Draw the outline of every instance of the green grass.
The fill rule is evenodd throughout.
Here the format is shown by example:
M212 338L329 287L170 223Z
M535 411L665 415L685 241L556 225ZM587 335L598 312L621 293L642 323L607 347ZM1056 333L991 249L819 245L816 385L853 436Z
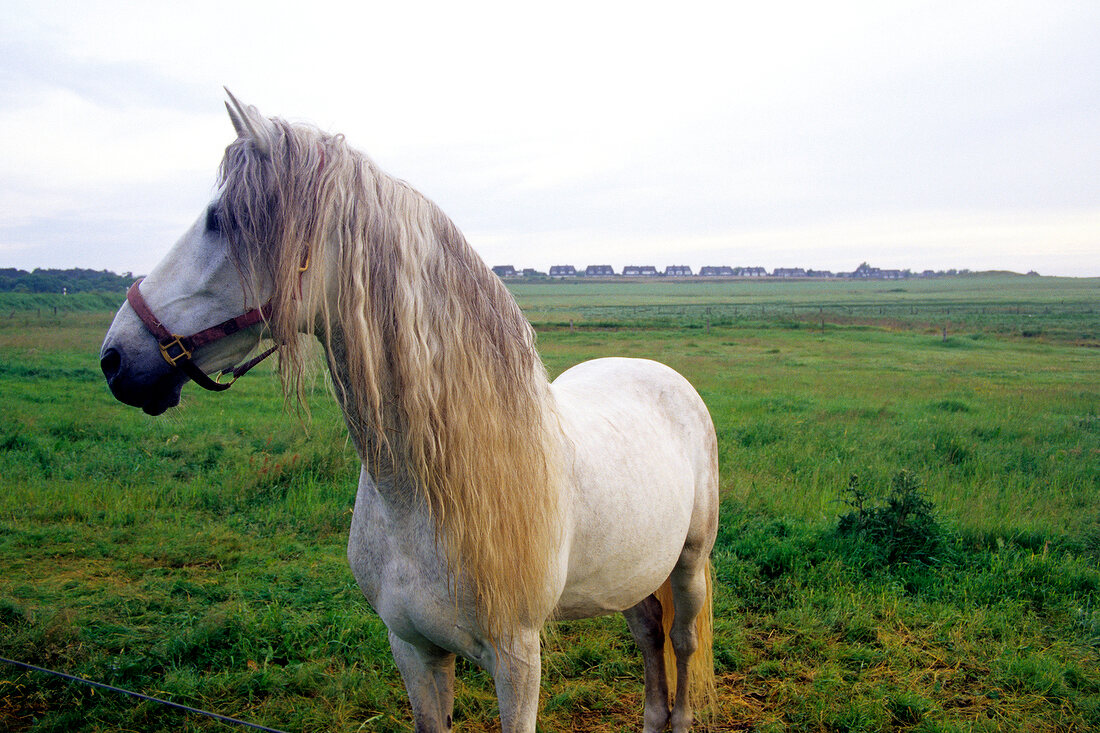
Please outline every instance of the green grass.
M65 295L41 293L22 293L0 292L0 319L8 319L49 316L76 312L80 313L99 312L116 309L124 298L124 294L100 292L84 292Z
M827 328L850 325L879 325L952 334L979 331L996 335L1100 344L1100 279L1045 278L999 274L895 281L821 281L754 279L719 281L559 281L509 282L509 286L534 323L550 325L631 325L645 327L695 327L784 323L789 327Z
M540 349L552 375L586 358L616 354L661 359L686 374L703 394L718 429L724 501L714 560L717 579L715 650L722 702L715 729L830 731L1088 730L1100 725L1100 352L1075 340L1002 333L994 320L950 336L893 320L797 328L785 317L712 322L710 330L670 317L641 328L633 318L540 327ZM111 314L92 311L53 315L48 304L0 320L0 654L289 730L408 730L412 722L381 623L363 601L343 557L358 467L332 400L320 387L312 401L312 422L287 414L274 376L263 366L224 396L185 389L183 406L155 420L113 401L99 373L95 355ZM641 663L621 618L558 624L547 633L542 700L543 730L613 731L637 729L641 715ZM0 730L216 730L219 724L14 670L0 668ZM929 559L886 563L875 534L837 531L853 474L872 503L882 504L900 470L909 471L931 502L938 542ZM461 662L455 718L461 730L493 730L496 702L487 675ZM1093 290L1068 280L1066 310L1077 314ZM1036 293L1005 291L1003 282L981 297L1022 302ZM588 286L591 301L621 296L616 286ZM780 298L787 283L768 283L753 296ZM654 291L629 296L660 301L670 294Z

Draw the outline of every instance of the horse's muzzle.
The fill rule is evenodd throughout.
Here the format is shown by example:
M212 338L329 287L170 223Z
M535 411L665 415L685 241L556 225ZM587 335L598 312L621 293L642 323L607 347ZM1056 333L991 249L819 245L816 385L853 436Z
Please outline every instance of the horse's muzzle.
M139 407L149 415L158 415L179 404L182 385L187 379L183 373L170 367L165 363L138 366L127 359L125 351L105 345L101 353L101 367L110 389L115 398L127 405Z

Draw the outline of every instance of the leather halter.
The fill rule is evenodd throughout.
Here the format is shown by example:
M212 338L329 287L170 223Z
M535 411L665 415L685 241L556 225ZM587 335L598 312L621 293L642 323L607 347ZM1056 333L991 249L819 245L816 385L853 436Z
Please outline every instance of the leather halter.
M213 343L246 328L256 325L269 319L272 311L272 305L270 300L261 307L252 309L243 314L188 336L183 336L173 333L163 325L150 309L139 289L143 278L134 282L127 292L127 300L147 329L157 340L161 355L169 365L180 369L200 386L211 391L222 391L229 388L237 379L277 350L279 345L273 346L256 357L233 368L222 370L221 375L233 374L233 379L224 383L213 380L192 362L193 352L200 347Z

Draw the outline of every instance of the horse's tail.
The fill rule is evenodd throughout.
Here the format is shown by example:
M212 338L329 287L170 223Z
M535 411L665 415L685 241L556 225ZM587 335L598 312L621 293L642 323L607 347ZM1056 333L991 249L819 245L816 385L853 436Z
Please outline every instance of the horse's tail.
M697 648L689 663L689 697L698 717L707 712L713 714L716 710L717 690L714 672L713 649L713 571L709 558L705 566L706 592L704 604L695 620ZM662 608L662 623L665 637L664 652L665 670L671 704L676 688L676 658L669 637L675 614L670 578L654 593Z

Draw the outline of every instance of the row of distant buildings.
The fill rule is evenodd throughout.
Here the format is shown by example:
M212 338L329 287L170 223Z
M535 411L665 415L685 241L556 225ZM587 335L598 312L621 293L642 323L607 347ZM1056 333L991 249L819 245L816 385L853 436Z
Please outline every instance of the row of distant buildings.
M656 277L753 278L806 278L829 279L833 278L894 280L915 277L930 277L959 274L956 270L942 271L926 270L920 273L914 273L909 270L881 269L862 263L855 271L835 273L830 271L799 268L776 268L770 273L761 267L703 266L697 274L688 265L668 265L661 272L654 266L626 265L619 274L609 265L590 265L583 269L578 269L571 265L556 265L551 267L548 273L529 268L518 270L510 265L496 266L491 269L501 278L570 278L587 277L592 278L633 277L637 278Z

